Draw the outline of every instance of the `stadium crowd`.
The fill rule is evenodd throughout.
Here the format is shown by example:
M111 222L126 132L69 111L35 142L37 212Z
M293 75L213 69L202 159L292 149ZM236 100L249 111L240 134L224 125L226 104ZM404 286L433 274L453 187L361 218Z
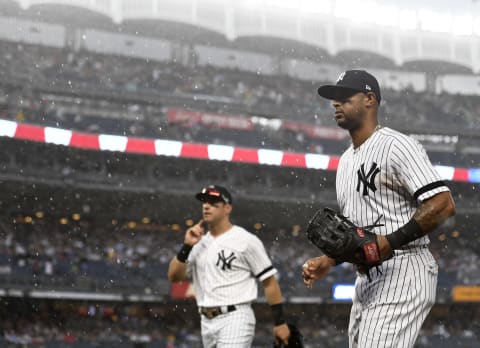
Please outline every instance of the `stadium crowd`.
M292 120L311 126L335 127L331 118L329 103L316 96L316 86L322 81L305 81L279 75L262 75L241 71L169 62L159 62L67 49L58 49L1 41L0 45L2 57L0 67L3 94L0 101L2 117L19 121L84 131L110 133L130 136L168 138L177 140L273 148L291 151L338 154L345 146L345 140L335 141L313 137L299 130L259 126L247 131L221 128L199 124L182 124L169 122L166 110L171 107L179 107L196 111L231 115L224 107L230 104L239 105L243 117L250 115L260 115L269 119ZM440 95L429 92L399 91L384 89L382 100L382 123L387 126L414 131L437 131L457 134L463 130L479 129L480 121L480 96ZM463 158L464 165L480 161L477 155ZM92 99L92 95L100 96L108 91L110 98ZM140 99L146 95L150 96L154 102ZM450 156L452 161L459 161L458 156ZM65 96L65 91L70 91L70 96Z
M136 313L132 306L118 305L96 305L85 303L76 306L74 311L65 311L50 308L42 302L36 303L37 311L32 315L20 310L16 316L0 323L3 329L3 337L0 336L0 345L9 348L95 348L100 346L106 348L201 348L198 313L190 305L183 314L183 320L166 321L160 318L163 311L172 310L164 306L151 307L156 314ZM473 348L478 342L478 323L455 314L449 321L439 320L426 322L421 332L415 348L433 347L440 348L454 347ZM342 314L337 314L332 317L326 317L320 313L309 312L299 316L298 324L304 339L305 347L342 348L347 346L346 329L346 305ZM265 322L258 321L252 348L262 348L272 346L271 328L267 317ZM262 311L261 307L255 307L256 312ZM322 311L321 307L316 309Z
M100 54L87 51L76 52L66 48L62 49L6 42L0 42L3 63L2 72L4 76L28 76L30 82L44 83L46 87L92 88L140 92L168 93L180 96L187 95L190 100L193 94L208 95L214 97L225 97L224 102L230 101L261 109L264 105L268 107L281 106L286 112L277 116L302 117L312 122L313 115L328 116L325 112L327 103L318 99L314 89L321 81L304 81L284 76L271 76L208 66L187 65L170 62L156 62L147 60ZM427 127L435 124L447 131L451 127L460 127L466 129L479 128L480 97L453 95L436 95L432 93L415 93L410 90L396 92L386 89L383 98L386 110L384 112L388 122L400 125L407 123L414 127ZM316 122L322 122L322 117L318 117Z
M168 112L172 107L231 116L236 109L243 118L258 115L271 120L294 120L308 126L333 126L329 104L316 96L316 86L323 81L304 81L285 76L270 76L191 63L157 62L109 55L0 41L0 116L5 119L83 131L141 137L164 138L184 141L282 149L288 151L340 154L346 145L346 140L314 137L300 130L260 124L248 130L228 129L200 124L170 122ZM15 286L30 289L63 289L99 292L118 291L168 294L166 275L168 263L178 247L180 231L169 228L154 232L122 227L104 227L31 223L2 224L0 228L0 280L5 287ZM3 333L0 346L92 348L102 341L102 347L198 347L200 335L195 314L184 323L167 323L161 313L137 317L125 308L114 310L108 305L95 306L83 305L81 310L70 317L41 310L1 322ZM466 129L476 131L480 129L480 97L384 89L382 124L400 129L445 131L453 134ZM305 288L301 282L299 268L315 251L297 231L287 230L258 232L279 271L279 280L286 297L329 296L333 283L352 283L354 276L353 268L347 265L338 266L313 292ZM439 288L449 291L455 285L480 285L478 241L467 238L449 238L442 240L432 237L432 250L440 266ZM454 346L473 347L478 341L478 323L465 318L449 322L427 322L416 346L437 348ZM317 316L314 324L302 322L307 347L344 347L345 341L344 324ZM438 163L478 166L479 155L462 156L454 151L438 156ZM258 324L255 347L264 347L271 344L270 326Z
M50 224L20 223L10 226L2 225L0 249L0 278L4 284L16 284L28 288L44 289L49 287L82 291L136 291L140 293L147 291L162 294L168 294L169 288L165 284L168 264L178 247L180 231L166 228L162 231L143 231L120 226L116 228L69 226ZM279 279L286 296L300 297L325 296L330 293L333 283L354 283L354 269L348 264L339 265L319 286L317 290L312 292L304 287L299 275L302 263L318 252L302 235L299 230L258 231L259 236L265 242L267 250L279 272ZM475 247L478 243L467 238L449 238L440 242L433 237L432 249L440 265L439 286L450 290L455 285L476 285L480 283L479 254ZM296 248L288 247L295 242Z

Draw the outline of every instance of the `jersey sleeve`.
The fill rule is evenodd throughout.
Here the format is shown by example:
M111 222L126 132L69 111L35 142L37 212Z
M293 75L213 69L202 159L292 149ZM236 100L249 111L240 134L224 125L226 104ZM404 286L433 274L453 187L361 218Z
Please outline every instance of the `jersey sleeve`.
M400 180L415 200L422 201L426 200L441 192L450 191L447 186L431 163L425 150L421 144L412 138L406 136L395 142L391 156L392 165Z
M198 252L198 248L195 247L197 246L194 246L188 257L186 261L186 274L187 278L191 279L196 263L196 259Z
M186 276L189 280L190 279L192 278L193 270L194 267L192 263L188 261L187 260L186 267Z
M271 261L267 254L264 246L260 239L256 236L252 235L250 239L249 244L246 251L246 260L249 265L251 270L254 275L258 280L262 281L268 278L277 273L277 270L273 266Z

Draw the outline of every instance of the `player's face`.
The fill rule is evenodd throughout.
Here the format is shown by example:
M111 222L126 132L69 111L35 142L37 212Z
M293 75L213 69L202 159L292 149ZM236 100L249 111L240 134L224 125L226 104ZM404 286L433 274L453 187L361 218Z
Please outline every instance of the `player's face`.
M229 213L231 209L231 206L221 201L211 201L209 200L202 203L202 208L203 220L208 224L213 224L213 225L217 224L226 218L228 218Z
M338 126L347 130L353 131L361 127L363 123L366 114L365 109L363 102L364 102L365 94L363 93L358 93L348 96L339 96L338 99L333 100L332 105L335 109L335 115L334 117L336 121Z

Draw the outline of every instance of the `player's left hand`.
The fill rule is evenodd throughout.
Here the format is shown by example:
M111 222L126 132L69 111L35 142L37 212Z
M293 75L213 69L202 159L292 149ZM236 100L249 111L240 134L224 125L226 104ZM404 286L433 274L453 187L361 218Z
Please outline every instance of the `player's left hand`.
M283 344L283 346L287 346L289 341L290 335L290 330L287 324L285 322L284 324L278 325L274 327L273 332L275 339L275 345L278 346L279 344Z

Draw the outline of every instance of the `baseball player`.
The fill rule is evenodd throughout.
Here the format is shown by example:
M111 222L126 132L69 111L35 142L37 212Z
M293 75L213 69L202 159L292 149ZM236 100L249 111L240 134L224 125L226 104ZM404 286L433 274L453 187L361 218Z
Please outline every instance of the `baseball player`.
M275 325L273 331L276 343L287 344L290 332L283 315L281 290L275 276L277 272L268 256L260 239L239 226L231 224L229 217L232 211L232 196L224 187L211 185L202 189L195 197L202 202L203 219L186 231L183 247L171 261L168 272L168 277L171 282L180 281L190 276L193 280L197 304L201 318L201 333L204 347L213 347L220 348L235 347L242 348L251 346L254 336L256 319L250 303L257 298L257 280L262 282L267 300L272 310ZM208 232L204 230L204 225L208 227Z
M456 212L449 189L432 166L422 146L415 140L390 128L379 126L377 114L381 98L379 85L375 77L363 70L349 70L340 75L335 85L323 85L318 90L319 95L331 100L335 111L334 117L338 126L349 131L353 143L340 158L336 181L337 200L341 213L358 226L370 226L376 237L383 263L377 269L371 268L369 275L359 271L357 275L348 331L350 348L390 347L401 348L413 346L423 322L435 301L438 267L428 248L429 240L428 235ZM325 276L337 261L324 255L309 260L304 264L302 273L306 286L311 288L315 281Z

